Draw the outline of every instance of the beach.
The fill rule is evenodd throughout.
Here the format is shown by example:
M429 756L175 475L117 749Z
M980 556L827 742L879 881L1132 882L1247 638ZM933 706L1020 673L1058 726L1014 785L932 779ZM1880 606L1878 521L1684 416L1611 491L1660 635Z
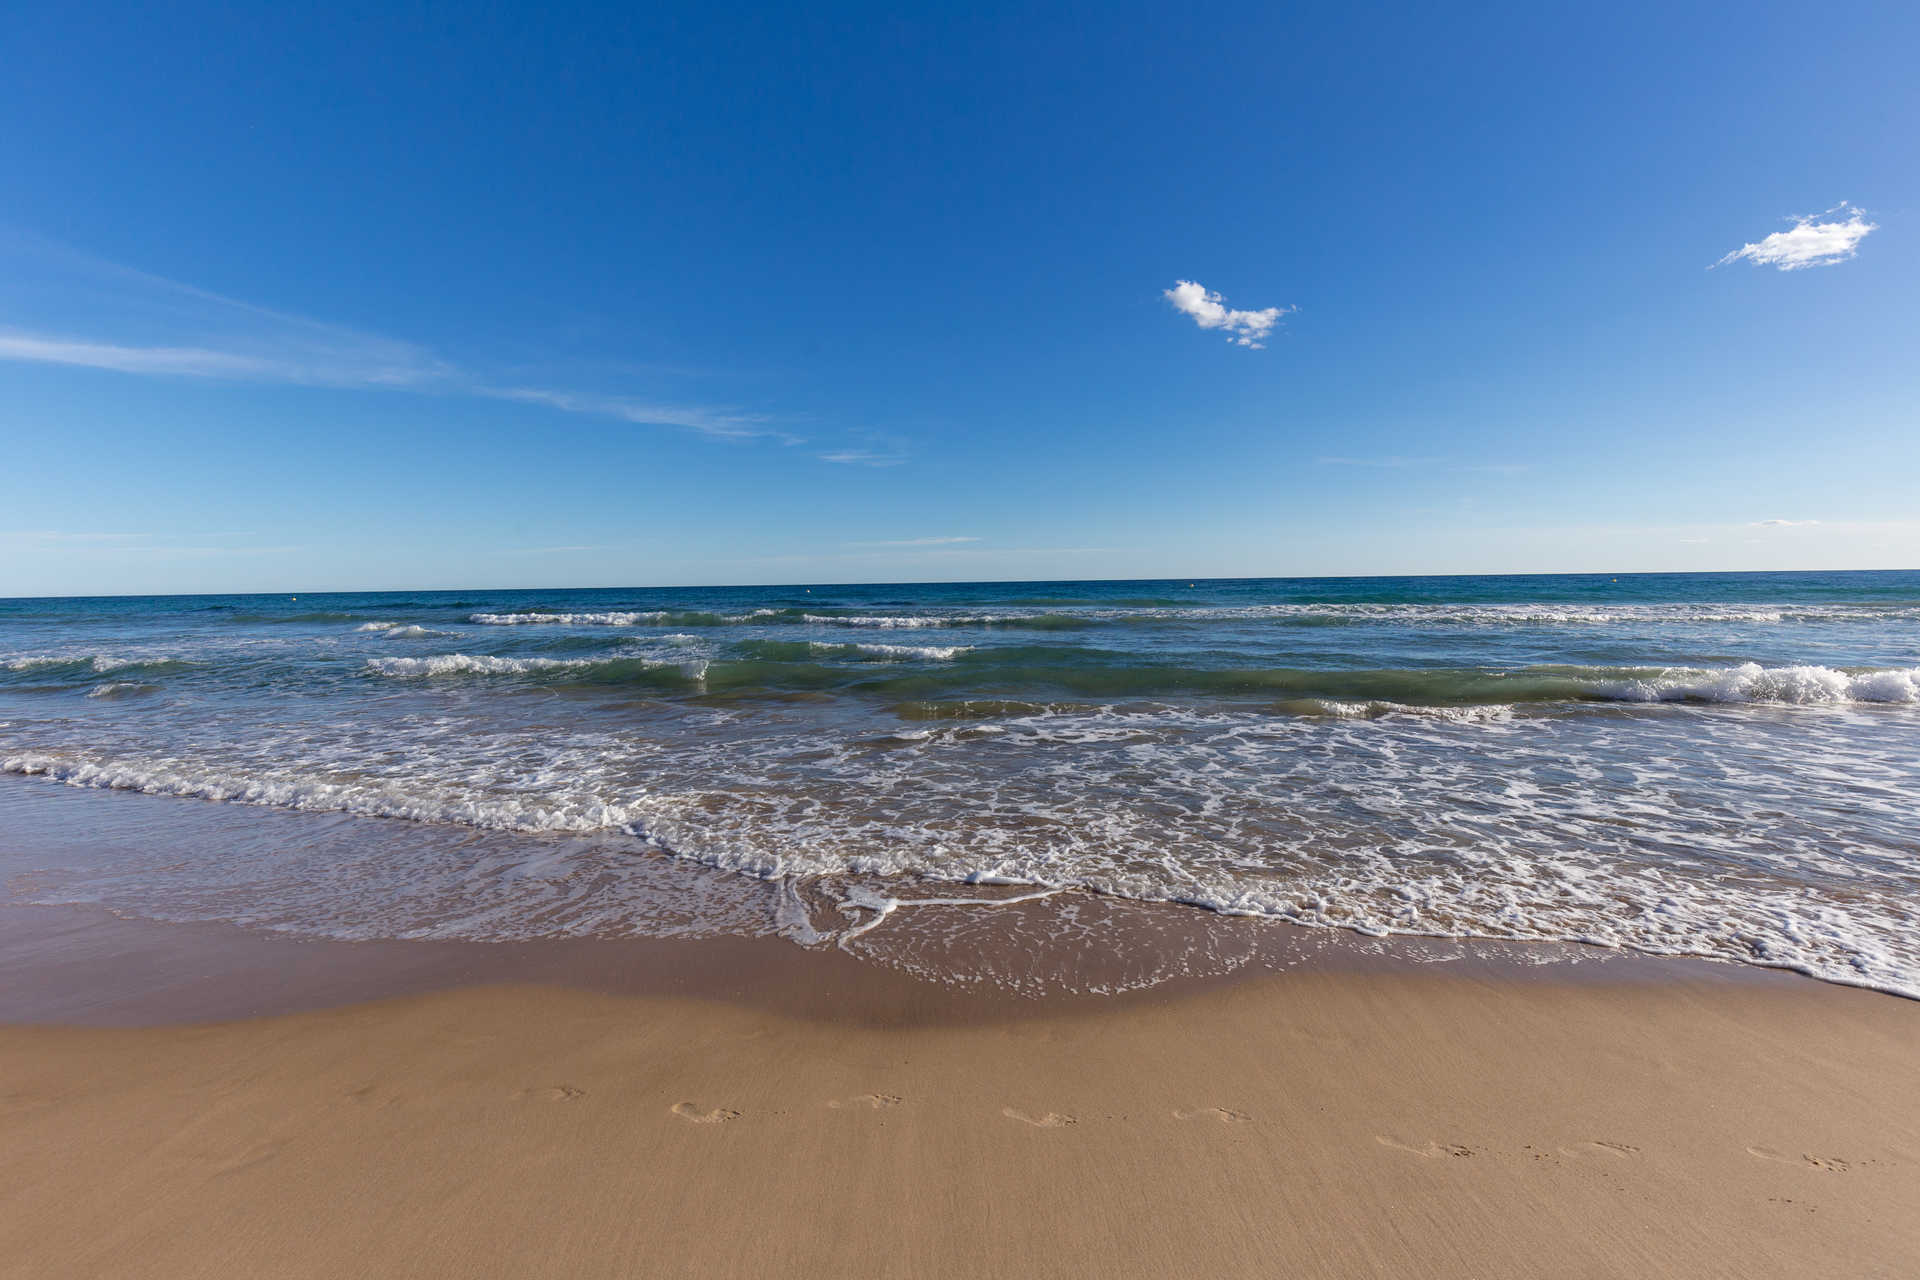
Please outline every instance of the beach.
M1811 16L1803 5L1450 7L726 6L665 4L416 7L0 5L0 173L0 1280L1807 1280L1920 1280L1920 261L1914 251L1920 4Z
M1912 780L1920 766L1920 573L1812 573L387 593L0 601L0 1275L11 1276L1799 1276L1908 1276L1920 1261L1920 964Z
M1920 1110L1911 1096L1920 1004L1783 974L1687 961L1544 966L1329 961L1117 997L1039 999L945 985L773 940L671 944L688 962L666 965L647 943L604 943L475 963L455 947L406 967L357 946L175 930L171 973L150 962L157 927L38 908L4 912L11 970L41 991L32 1024L17 985L0 1036L0 1274L141 1276L1092 1275L1688 1276L1907 1275L1920 1251ZM539 984L505 980L514 966L543 973ZM244 1007L259 1016L177 1021Z

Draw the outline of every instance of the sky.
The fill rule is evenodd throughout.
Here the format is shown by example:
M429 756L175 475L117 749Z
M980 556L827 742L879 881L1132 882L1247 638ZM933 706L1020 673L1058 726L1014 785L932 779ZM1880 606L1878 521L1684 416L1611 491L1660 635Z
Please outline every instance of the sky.
M1920 6L1744 5L1094 5L100 5L15 2L0 20L0 595L1341 574L1920 567Z

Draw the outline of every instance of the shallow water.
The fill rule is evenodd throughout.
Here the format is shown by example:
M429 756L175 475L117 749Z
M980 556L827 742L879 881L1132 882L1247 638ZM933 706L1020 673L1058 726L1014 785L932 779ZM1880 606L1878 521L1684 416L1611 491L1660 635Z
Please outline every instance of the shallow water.
M273 836L60 857L11 872L14 901L97 903L162 919L217 919L330 936L503 938L687 931L784 931L801 942L866 945L896 899L1008 897L1006 885L1073 888L1376 933L1567 940L1794 967L1824 978L1919 995L1920 572L1081 583L0 601L0 786L101 788L306 812ZM767 881L685 907L684 863ZM394 818L421 824L418 838L390 839Z

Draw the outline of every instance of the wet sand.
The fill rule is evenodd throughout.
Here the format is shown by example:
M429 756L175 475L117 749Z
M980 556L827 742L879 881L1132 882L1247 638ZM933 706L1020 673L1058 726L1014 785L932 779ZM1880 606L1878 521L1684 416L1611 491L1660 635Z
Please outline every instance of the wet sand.
M0 955L12 977L0 1007L0 1269L4 1276L1258 1275L1321 1276L1907 1276L1920 1258L1920 1003L1758 971L1653 960L1526 969L1490 961L1416 965L1366 947L1128 995L1033 999L931 983L838 953L773 940L532 946L301 943L215 928L142 925L89 912L0 910Z

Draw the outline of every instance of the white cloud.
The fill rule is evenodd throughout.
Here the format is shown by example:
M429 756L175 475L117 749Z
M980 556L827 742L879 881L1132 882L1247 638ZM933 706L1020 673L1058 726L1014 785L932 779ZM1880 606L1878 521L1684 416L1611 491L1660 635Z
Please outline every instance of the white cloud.
M1344 456L1322 456L1315 459L1318 465L1376 469L1396 469L1419 468L1467 473L1509 476L1523 474L1533 469L1531 463L1475 463L1455 461L1443 458L1396 455L1384 455L1376 457Z
M660 404L626 397L586 394L536 388L475 388L477 393L488 397L542 405L566 412L613 417L640 425L679 426L717 437L740 438L774 435L784 437L788 443L799 443L798 438L765 428L763 416L700 406Z
M1225 329L1229 335L1228 341L1234 345L1255 349L1263 349L1265 339L1283 316L1297 310L1297 306L1273 307L1249 311L1228 308L1222 295L1208 290L1198 282L1181 280L1172 288L1163 291L1163 295L1176 309L1190 316L1201 329Z
M1430 465L1434 463L1434 459L1393 455L1378 457L1326 456L1315 459L1319 465L1390 469Z
M46 543L78 545L111 544L153 538L151 533L85 532L74 532L51 530L17 530L0 533L0 540L23 540Z
M13 311L39 306L38 323L0 327L0 360L90 368L126 374L476 396L542 405L565 412L609 417L641 425L679 427L722 438L770 437L793 446L802 439L767 424L766 418L727 407L663 403L637 397L528 387L501 387L420 345L278 311L121 266L0 228L0 279L21 284L1 300ZM85 337L71 335L70 302L77 297L91 302L90 326L106 331Z
M817 455L820 460L833 463L874 467L890 467L902 464L905 460L904 455L861 449L843 449Z
M209 377L251 378L272 372L269 363L256 358L200 347L140 347L67 340L17 332L0 333L0 359L88 367L129 373L168 374Z
M37 550L57 550L67 555L125 562L127 557L176 558L267 555L301 549L282 546L263 547L236 545L231 540L253 538L255 533L239 531L187 531L166 535L180 541L160 542L154 533L39 530L0 531L0 547L25 545Z
M1796 217L1790 229L1774 233L1727 254L1713 265L1719 266L1743 259L1762 266L1774 266L1783 271L1833 264L1854 258L1859 243L1878 226L1866 220L1863 211L1844 201L1821 214ZM1819 221L1835 214L1845 214L1844 220Z
M1749 527L1803 527L1820 525L1820 520L1797 520L1778 518L1750 522Z
M236 346L189 345L135 345L9 330L0 333L0 360L77 366L132 374L293 383L307 385L390 388L415 386L447 376L452 370L407 344L370 339L362 342L328 342L283 335Z

